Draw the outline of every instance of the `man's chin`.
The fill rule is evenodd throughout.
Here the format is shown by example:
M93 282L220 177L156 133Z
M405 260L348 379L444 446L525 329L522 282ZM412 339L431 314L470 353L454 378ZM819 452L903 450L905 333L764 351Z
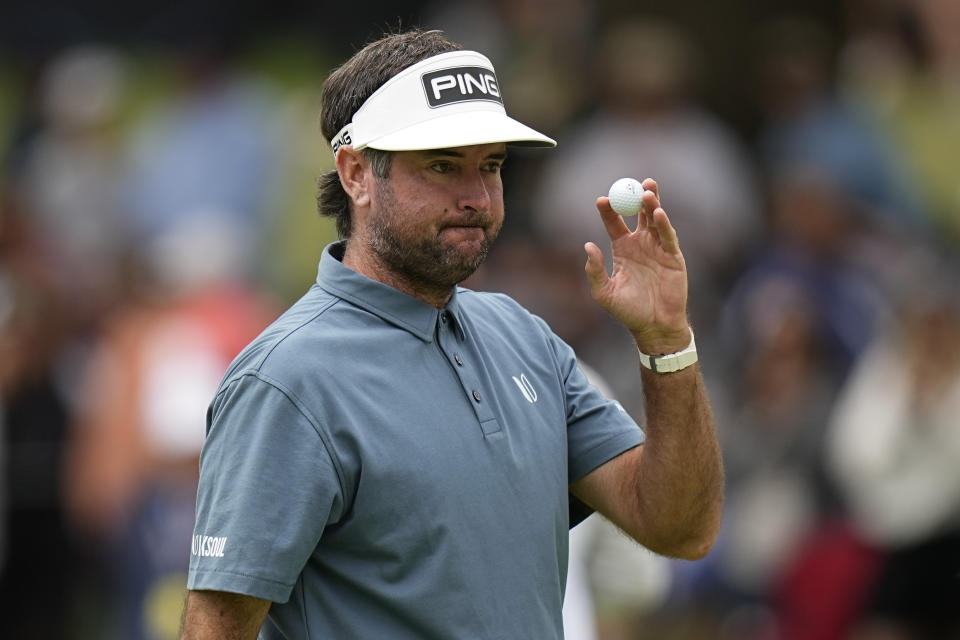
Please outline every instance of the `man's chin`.
M445 250L435 266L437 271L443 271L445 281L452 284L458 284L472 275L484 261L488 252L489 245L485 241L479 242L460 243L456 247Z
M470 277L479 267L483 260L483 256L477 260L468 263L462 262L455 264L447 264L444 274L442 279L451 286L456 285Z

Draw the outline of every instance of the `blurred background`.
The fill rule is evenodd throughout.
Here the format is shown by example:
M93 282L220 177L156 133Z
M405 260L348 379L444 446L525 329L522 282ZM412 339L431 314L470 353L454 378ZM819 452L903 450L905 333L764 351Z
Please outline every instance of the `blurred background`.
M629 411L642 422L636 355L627 334L591 303L582 271L586 239L608 246L592 203L617 177L655 177L684 249L691 278L691 316L718 423L728 475L726 519L714 552L698 563L670 561L637 549L594 517L573 531L568 627L571 640L682 639L960 639L960 21L956 0L638 1L532 0L334 3L175 2L160 4L40 1L0 5L0 638L164 640L175 637L183 598L205 409L226 366L240 348L312 283L321 248L336 237L332 224L315 213L315 180L332 162L317 125L321 84L331 69L381 32L415 25L437 28L494 60L510 114L560 140L556 151L514 150L505 169L507 224L489 260L467 285L507 292L545 318Z

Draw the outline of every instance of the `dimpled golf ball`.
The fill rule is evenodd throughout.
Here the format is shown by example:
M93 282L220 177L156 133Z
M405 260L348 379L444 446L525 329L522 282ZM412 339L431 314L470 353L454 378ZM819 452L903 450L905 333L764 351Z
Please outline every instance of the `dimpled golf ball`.
M644 190L641 184L638 180L631 178L622 178L615 181L610 188L608 195L611 207L619 214L625 216L632 216L637 214L642 207L642 195Z

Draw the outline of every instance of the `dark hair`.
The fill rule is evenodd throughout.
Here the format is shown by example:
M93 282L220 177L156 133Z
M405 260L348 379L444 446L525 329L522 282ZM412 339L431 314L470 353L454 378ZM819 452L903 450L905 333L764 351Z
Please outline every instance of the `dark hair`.
M387 35L365 46L329 76L322 91L320 123L322 134L328 142L350 121L354 114L373 93L388 80L404 69L424 59L449 51L462 50L461 46L451 41L440 31L415 29L406 32ZM341 238L348 238L351 230L351 200L340 182L336 169L319 177L317 202L319 214L335 218L338 233ZM367 148L361 152L370 160L377 175L382 178L388 177L391 156L390 152Z

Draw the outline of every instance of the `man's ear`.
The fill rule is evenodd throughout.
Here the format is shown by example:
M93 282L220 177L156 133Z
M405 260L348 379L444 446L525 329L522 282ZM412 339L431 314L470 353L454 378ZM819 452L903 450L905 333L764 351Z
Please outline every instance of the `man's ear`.
M370 180L369 163L363 154L349 146L342 146L337 150L336 161L336 166L340 181L355 207L367 207L370 203Z

